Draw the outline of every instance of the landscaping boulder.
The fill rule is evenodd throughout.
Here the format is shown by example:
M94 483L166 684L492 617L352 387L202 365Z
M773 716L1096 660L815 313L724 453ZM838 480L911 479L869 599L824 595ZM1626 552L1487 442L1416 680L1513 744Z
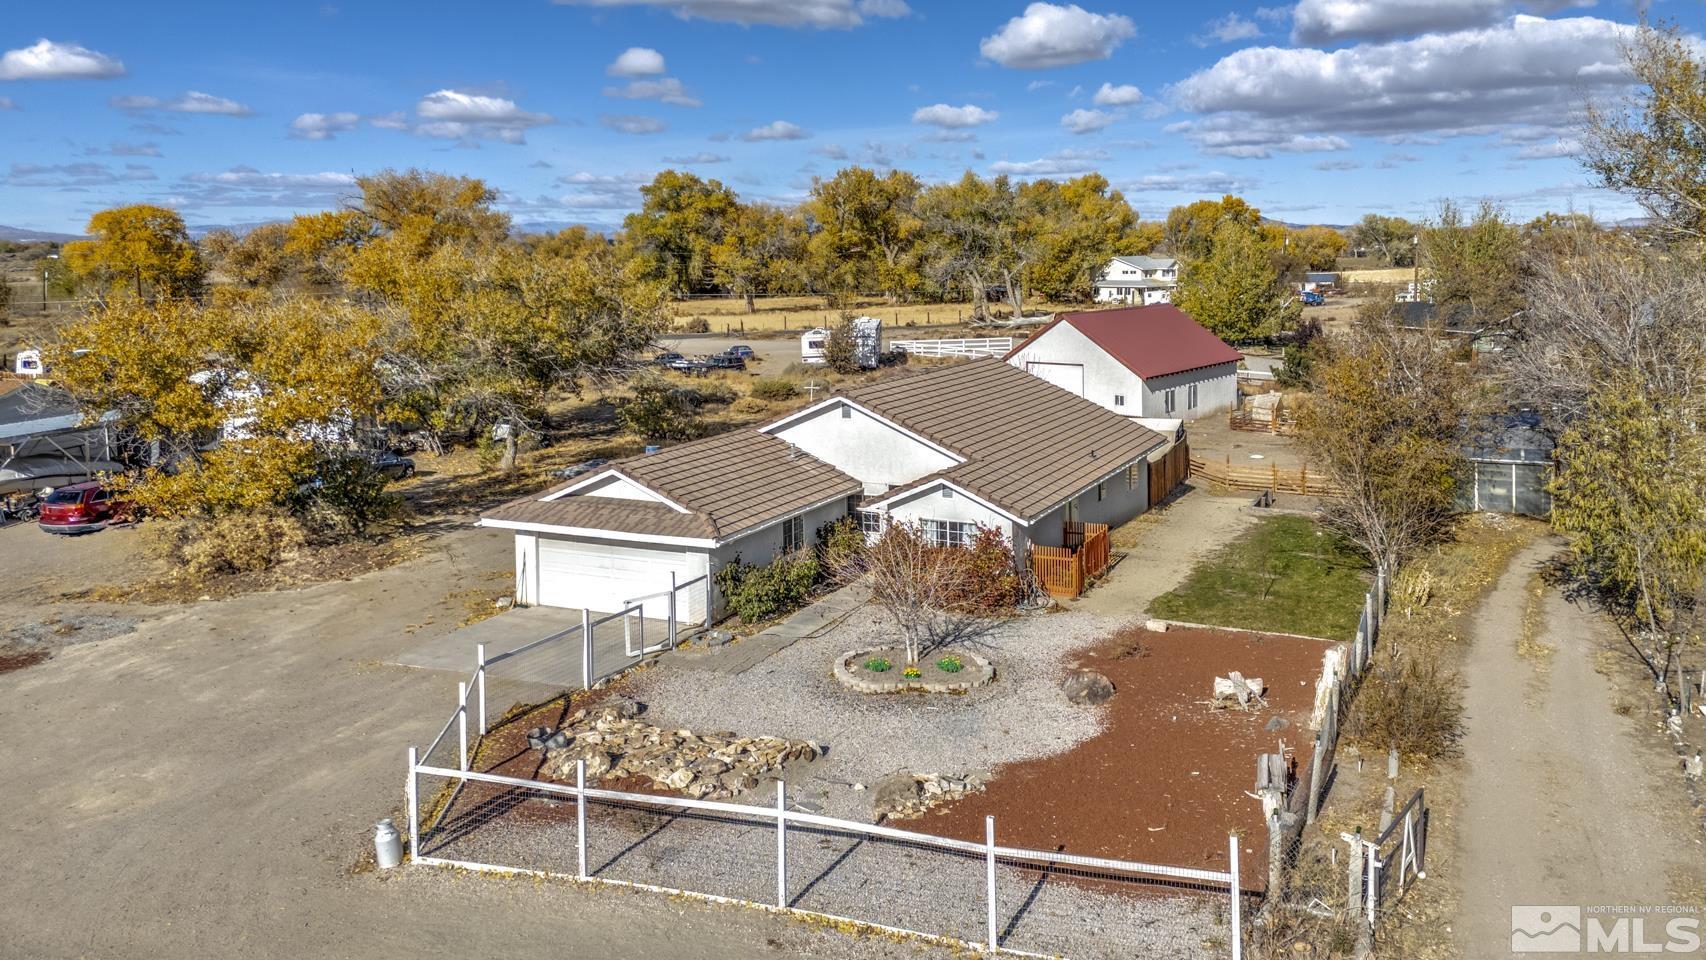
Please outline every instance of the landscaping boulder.
M968 794L982 792L986 789L983 775L975 774L960 777L902 772L885 777L872 788L872 810L875 817L893 820L914 818L922 815L935 806L963 798Z
M1085 705L1096 705L1106 702L1115 694L1115 688L1111 680L1097 671L1079 668L1068 675L1061 685L1061 690L1071 703Z
M877 782L872 790L872 811L874 816L879 818L888 813L915 804L921 795L920 783L911 773L902 771L885 777Z
M578 710L553 737L542 741L546 754L543 775L559 780L573 781L578 760L586 760L588 779L635 777L650 780L653 785L697 798L726 799L756 787L761 777L776 776L790 763L811 761L823 752L816 743L771 737L739 737L727 732L699 733L686 729L666 730L634 718L645 706L628 698L619 698L590 710Z

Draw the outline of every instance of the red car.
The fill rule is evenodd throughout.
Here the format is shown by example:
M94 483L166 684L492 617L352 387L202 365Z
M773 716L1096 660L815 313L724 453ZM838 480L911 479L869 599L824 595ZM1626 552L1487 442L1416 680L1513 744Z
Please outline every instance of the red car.
M115 495L98 481L88 481L55 488L40 505L38 524L41 530L58 534L74 534L102 530L117 518L121 506Z

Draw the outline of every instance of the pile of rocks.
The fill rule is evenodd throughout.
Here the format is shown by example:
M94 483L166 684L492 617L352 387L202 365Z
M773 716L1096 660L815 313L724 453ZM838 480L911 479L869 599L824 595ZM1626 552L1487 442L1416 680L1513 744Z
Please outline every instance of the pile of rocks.
M884 778L873 787L872 813L875 818L894 820L916 818L938 805L956 800L973 793L985 792L986 778L976 773L961 777L901 772Z
M778 777L787 763L814 759L823 752L817 743L773 737L738 737L731 733L696 734L686 729L666 730L636 719L638 711L630 700L573 714L548 745L543 774L565 782L575 781L577 761L585 759L588 782L632 776L650 780L655 787L671 790L696 799L727 799L758 786L762 779Z

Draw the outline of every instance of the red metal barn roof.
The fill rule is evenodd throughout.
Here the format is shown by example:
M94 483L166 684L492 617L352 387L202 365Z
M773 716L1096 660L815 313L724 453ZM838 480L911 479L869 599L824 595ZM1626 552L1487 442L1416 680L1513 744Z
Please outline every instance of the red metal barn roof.
M1139 376L1149 378L1240 360L1242 355L1171 303L1059 314L1029 342L1034 342L1060 322L1070 324ZM1022 350L1026 344L1021 344L1009 356Z

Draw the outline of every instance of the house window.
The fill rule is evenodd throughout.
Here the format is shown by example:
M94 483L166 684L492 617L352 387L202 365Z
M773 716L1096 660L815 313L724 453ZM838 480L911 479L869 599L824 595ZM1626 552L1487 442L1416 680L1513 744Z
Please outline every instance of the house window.
M1195 384L1189 384L1187 390L1187 409L1195 409L1197 405L1198 393L1198 386Z
M803 516L795 516L784 521L782 525L782 552L785 554L794 552L803 546Z
M1176 411L1176 390L1172 389L1168 389L1163 393L1164 407L1164 412L1170 414Z
M1096 490L1097 498L1098 502L1105 500L1106 496L1107 488L1106 480L1098 483Z
M872 510L859 510L857 513L860 529L868 541L876 540L882 534L882 513Z
M1114 405L1117 407L1123 407L1125 404L1125 399L1124 395L1116 394L1114 397Z
M944 520L926 519L923 524L926 541L930 546L943 547L949 546L962 547L969 545L973 536L974 524L968 522Z

